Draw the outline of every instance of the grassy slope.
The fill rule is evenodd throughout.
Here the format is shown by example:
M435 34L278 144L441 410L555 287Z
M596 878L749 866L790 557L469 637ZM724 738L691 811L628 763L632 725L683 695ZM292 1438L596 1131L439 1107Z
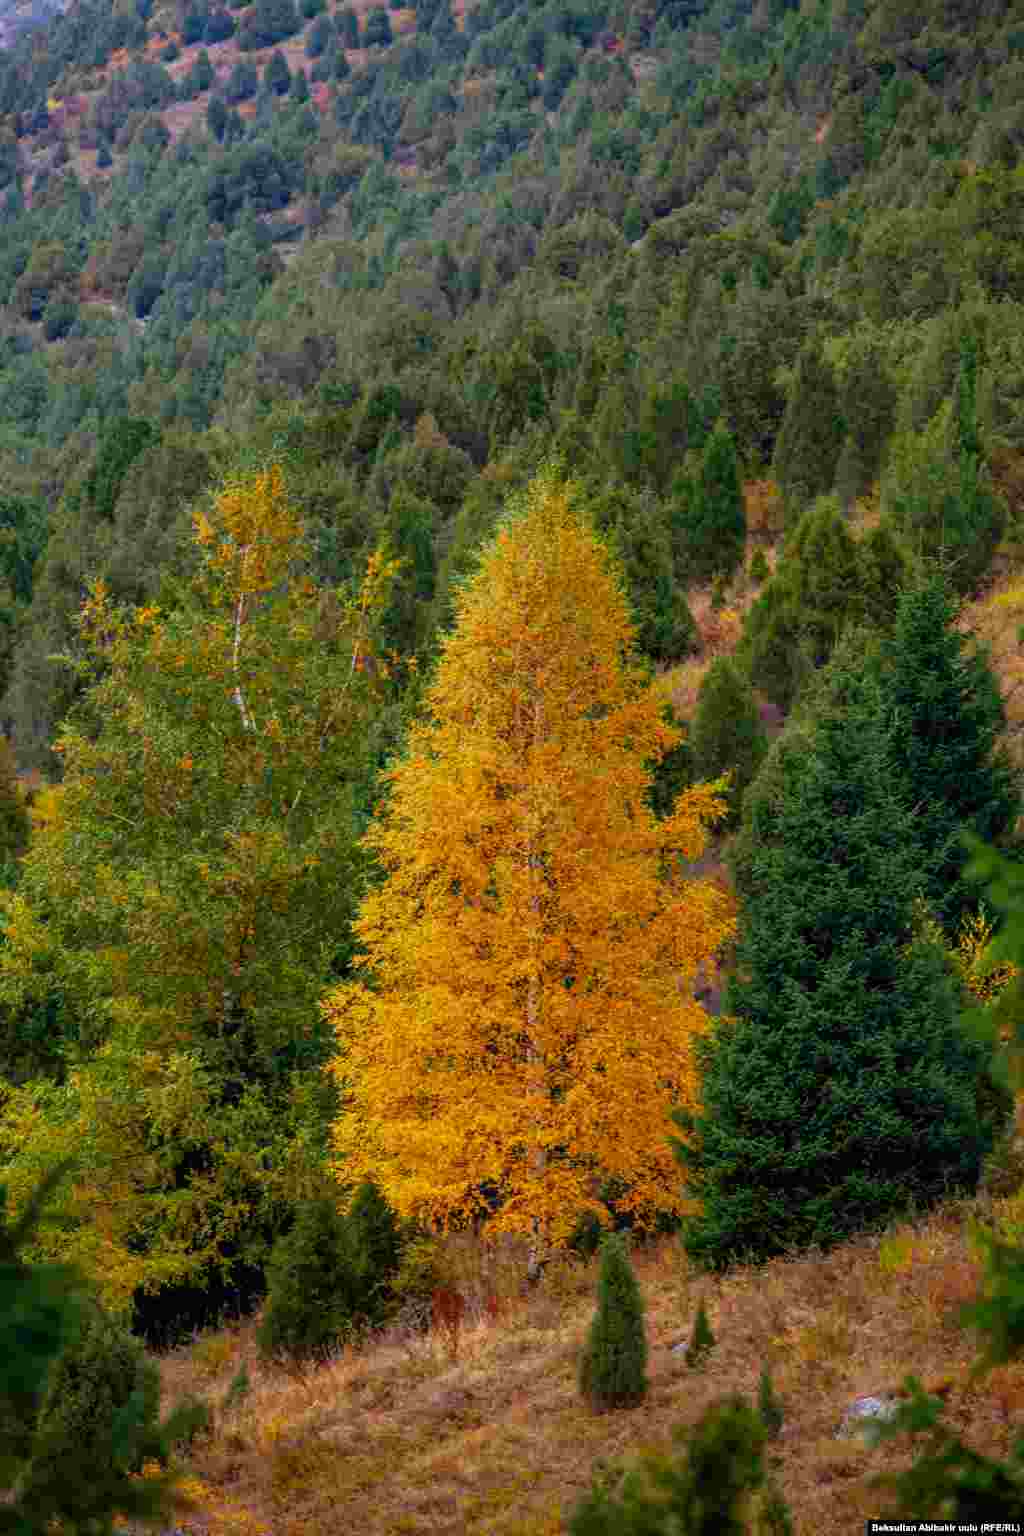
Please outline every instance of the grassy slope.
M876 1448L833 1438L843 1413L855 1396L898 1388L908 1370L946 1398L948 1421L968 1443L990 1455L1006 1456L1024 1398L1024 1365L1002 1368L970 1390L964 1383L977 1349L956 1323L957 1307L975 1296L981 1270L966 1235L966 1219L980 1203L949 1203L923 1219L848 1243L831 1254L786 1258L716 1280L689 1274L677 1243L667 1241L635 1257L647 1311L650 1391L643 1405L627 1412L591 1415L576 1390L576 1365L594 1307L596 1261L549 1270L535 1295L523 1300L514 1287L523 1262L510 1241L485 1274L483 1254L468 1237L450 1242L468 1308L455 1360L442 1337L394 1329L361 1352L349 1349L325 1365L293 1373L260 1364L253 1342L256 1319L205 1336L160 1360L167 1402L190 1390L221 1400L243 1360L249 1368L252 1390L189 1455L189 1486L202 1500L204 1516L185 1525L201 1536L428 1536L557 1536L588 1485L595 1461L633 1456L640 1448L671 1449L674 1428L693 1424L707 1405L730 1390L755 1395L762 1362L769 1362L787 1414L780 1439L771 1449L798 1536L844 1536L882 1512L884 1496L869 1485L873 1474L904 1469L917 1453L906 1441ZM718 1342L704 1371L694 1374L671 1346L687 1340L701 1296Z
M198 1536L428 1536L556 1536L589 1483L594 1462L670 1446L674 1427L693 1424L707 1404L731 1390L754 1394L763 1361L770 1363L788 1415L777 1453L779 1480L793 1512L795 1536L843 1536L883 1510L883 1496L867 1480L880 1470L902 1470L917 1452L907 1443L874 1449L833 1438L842 1413L856 1395L897 1388L909 1370L934 1391L949 1375L948 1420L967 1442L990 1456L1008 1454L1015 1413L1024 1408L1024 1363L995 1372L970 1390L964 1384L975 1343L956 1326L957 1305L973 1298L982 1271L967 1232L971 1214L1024 1219L1024 1201L950 1202L919 1221L894 1225L884 1245L877 1234L854 1240L828 1256L801 1256L712 1280L689 1273L676 1243L666 1242L635 1260L647 1306L651 1390L646 1404L633 1411L594 1418L576 1394L576 1363L595 1304L596 1262L549 1271L535 1296L519 1295L523 1258L511 1241L491 1262L470 1238L450 1241L455 1276L468 1301L467 1324L455 1362L439 1335L422 1340L399 1328L361 1353L347 1351L326 1367L293 1374L260 1365L253 1342L258 1318L208 1334L160 1359L167 1403L192 1390L220 1402L244 1360L253 1384L250 1398L191 1449L187 1474L205 1515L184 1525ZM1024 618L1024 588L1017 551L1002 550L989 589L963 612L966 629L998 640L992 656L1009 705L1011 745L1024 760L1024 702L1018 649L1005 638ZM705 588L688 594L705 643L701 656L663 674L663 684L685 715L710 660L736 643L742 613L757 593L741 574L718 615ZM695 1376L670 1346L686 1339L701 1295L719 1344L705 1372ZM745 564L758 544L774 567L778 548L760 500ZM866 504L854 516L854 527L868 527L878 514ZM500 1303L496 1318L487 1309L488 1296Z

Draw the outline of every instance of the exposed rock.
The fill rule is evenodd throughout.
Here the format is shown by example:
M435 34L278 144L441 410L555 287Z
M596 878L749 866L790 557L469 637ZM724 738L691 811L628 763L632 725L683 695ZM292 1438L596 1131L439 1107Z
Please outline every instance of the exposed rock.
M879 1421L888 1422L894 1417L899 1407L899 1400L889 1395L869 1395L857 1398L847 1410L836 1432L835 1439L848 1439L861 1435L870 1440Z

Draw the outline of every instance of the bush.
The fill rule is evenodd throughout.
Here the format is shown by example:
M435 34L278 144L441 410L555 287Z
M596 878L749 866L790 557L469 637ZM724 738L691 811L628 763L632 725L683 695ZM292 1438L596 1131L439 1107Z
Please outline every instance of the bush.
M357 1302L355 1268L348 1225L338 1208L338 1196L328 1189L309 1200L301 1209L291 1231L276 1242L267 1269L268 1297L255 1342L264 1359L284 1355L296 1360L323 1359L350 1334L354 1326Z
M569 1526L570 1536L656 1536L676 1532L691 1536L746 1536L753 1527L748 1518L755 1493L759 1493L759 1529L766 1536L787 1536L791 1528L785 1503L766 1477L763 1455L768 1433L757 1412L741 1396L733 1395L708 1407L691 1433L677 1428L674 1439L686 1443L684 1455L674 1458L650 1453L621 1479L598 1474L589 1494L575 1510Z
M348 1215L348 1221L353 1252L362 1285L361 1306L368 1321L376 1325L384 1320L394 1294L391 1283L399 1267L402 1246L399 1226L394 1213L377 1187L369 1180L360 1185Z
M598 1285L598 1309L591 1326L580 1363L579 1384L581 1393L595 1411L634 1406L642 1400L647 1390L646 1372L647 1350L643 1300L622 1236L613 1233L605 1235L601 1247L601 1263Z
M292 1230L275 1244L268 1268L269 1294L256 1342L263 1357L285 1355L295 1359L323 1358L361 1325L379 1326L391 1311L394 1295L393 1280L401 1259L401 1239L395 1218L380 1192L369 1182L359 1188L347 1217L338 1210L338 1194L329 1186L303 1206Z
M17 1251L34 1234L51 1191L68 1170L67 1163L54 1170L35 1191L15 1228L7 1228L4 1216L6 1190L0 1187L0 1494L6 1528L27 1536L43 1536L57 1522L73 1522L73 1530L109 1530L113 1516L160 1520L194 1507L174 1489L175 1473L141 1479L131 1476L149 1458L167 1466L172 1446L209 1420L206 1403L181 1404L172 1417L158 1425L156 1415L160 1392L158 1367L145 1359L144 1348L89 1295L80 1273L67 1266L25 1266ZM13 1493L13 1506L2 1496L5 1489Z

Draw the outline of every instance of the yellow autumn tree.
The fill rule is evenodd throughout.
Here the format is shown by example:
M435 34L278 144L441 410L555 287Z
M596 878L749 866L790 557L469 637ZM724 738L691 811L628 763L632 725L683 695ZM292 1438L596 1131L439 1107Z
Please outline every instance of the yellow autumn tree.
M520 498L458 597L454 631L445 638L434 680L365 841L382 866L383 882L364 899L355 927L367 980L340 985L324 1001L339 1047L332 1064L345 1107L334 1129L335 1172L346 1180L373 1177L399 1213L444 1228L497 1211L485 1230L532 1233L534 1254L565 1239L583 1209L608 1217L594 1197L593 1176L619 1177L629 1188L620 1205L648 1225L657 1211L686 1214L668 1138L668 1106L693 1102L696 1081L690 1043L708 1020L692 996L692 977L735 932L732 899L713 882L685 878L679 863L701 856L708 827L724 815L723 781L687 789L668 818L657 822L646 801L654 764L680 740L639 657L620 571L583 510L578 489L549 464Z
M278 467L228 480L194 516L197 568L168 607L119 608L97 581L82 608L80 667L88 686L57 742L66 770L61 788L36 800L32 838L16 892L1 894L0 1006L38 1058L35 1072L0 1082L0 1175L15 1214L42 1172L74 1153L74 1166L53 1197L60 1222L39 1232L30 1258L76 1262L101 1288L108 1305L125 1307L136 1289L197 1282L213 1268L226 1276L240 1250L265 1258L269 1217L300 1195L323 1156L322 1142L333 1113L322 1068L334 1042L317 1008L325 988L343 967L367 865L357 843L375 771L385 665L363 670L394 566L380 553L370 558L362 583L335 593L318 590ZM60 1038L38 1042L40 1021Z

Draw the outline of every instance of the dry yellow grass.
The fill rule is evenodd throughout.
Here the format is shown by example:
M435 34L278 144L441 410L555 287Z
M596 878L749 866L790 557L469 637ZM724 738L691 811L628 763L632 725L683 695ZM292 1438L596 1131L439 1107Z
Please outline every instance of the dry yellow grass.
M1007 1367L969 1388L965 1379L978 1347L956 1324L957 1305L975 1296L981 1272L966 1226L971 1214L1004 1219L1011 1204L980 1198L940 1205L930 1216L894 1225L887 1235L860 1236L827 1255L814 1252L712 1278L689 1272L678 1244L669 1238L634 1255L646 1304L650 1390L642 1407L596 1416L583 1406L576 1388L577 1361L594 1308L597 1264L563 1261L527 1300L514 1287L523 1256L510 1239L490 1270L481 1244L467 1237L452 1240L454 1269L467 1300L467 1320L454 1361L440 1338L391 1332L316 1369L289 1372L260 1364L253 1344L257 1318L160 1357L166 1404L189 1390L219 1402L244 1360L253 1383L247 1401L219 1417L212 1434L191 1447L187 1486L202 1499L203 1517L184 1524L204 1536L328 1536L357 1530L365 1536L557 1536L588 1486L595 1463L671 1447L673 1428L692 1425L707 1405L730 1391L755 1395L762 1363L770 1363L786 1415L782 1435L772 1449L797 1536L843 1536L886 1507L869 1477L908 1466L917 1449L905 1439L875 1448L833 1438L841 1416L856 1395L897 1388L908 1371L946 1398L948 1419L969 1444L989 1455L1006 1456L1024 1399L1024 1365ZM701 1297L718 1342L706 1367L695 1374L670 1347L687 1339ZM497 1293L504 1303L496 1319L488 1316L482 1298Z

